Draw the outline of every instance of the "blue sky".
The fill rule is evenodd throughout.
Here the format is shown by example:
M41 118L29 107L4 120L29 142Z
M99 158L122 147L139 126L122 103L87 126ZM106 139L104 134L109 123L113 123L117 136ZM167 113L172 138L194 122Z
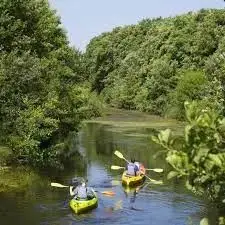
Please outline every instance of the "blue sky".
M131 24L135 24L144 18L150 18L162 16L163 17L173 16L191 11L195 11L204 8L225 8L225 2L221 0L153 0L49 0L52 7L56 9L67 32L70 43L81 50L84 50L90 39L106 31L110 31L115 27Z

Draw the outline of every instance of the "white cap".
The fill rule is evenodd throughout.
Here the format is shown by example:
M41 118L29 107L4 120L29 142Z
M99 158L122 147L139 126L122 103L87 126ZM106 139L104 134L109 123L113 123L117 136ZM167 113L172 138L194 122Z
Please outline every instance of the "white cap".
M84 183L82 183L82 186L85 187L87 185Z

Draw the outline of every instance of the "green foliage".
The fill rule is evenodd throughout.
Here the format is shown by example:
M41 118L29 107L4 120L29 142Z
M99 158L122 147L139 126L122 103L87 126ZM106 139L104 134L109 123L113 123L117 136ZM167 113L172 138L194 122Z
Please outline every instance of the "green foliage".
M65 33L61 27L59 19L53 11L49 9L49 4L47 0L2 0L0 3L0 47L2 51L10 52L14 50L21 53L21 52L28 51L33 54L37 54L39 57L44 56L50 52L58 49L64 46L68 43Z
M173 112L173 116L177 116L175 117L179 119L184 119L185 112L184 110L184 106L183 102L188 101L196 100L200 100L204 98L207 88L208 84L207 79L203 73L199 71L185 71L179 78L177 85L173 92L170 95L170 102L169 107L173 107L168 109L169 111L173 110L174 107L177 112Z
M69 47L65 33L61 27L60 20L50 8L47 0L4 0L0 2L0 47L1 49L0 58L0 126L1 140L3 144L10 147L13 153L11 161L25 162L37 167L44 167L49 166L62 167L60 159L63 155L64 141L70 132L78 131L81 121L88 118L99 115L102 105L96 98L96 94L92 94L88 85L84 85L85 77L85 68L83 56L75 49Z
M186 187L199 194L208 194L208 197L212 199L216 199L224 196L225 192L224 186L225 184L225 150L224 152L225 142L225 118L221 117L216 111L211 108L202 108L197 101L191 103L185 102L185 108L187 123L185 127L183 137L179 140L183 143L178 148L175 142L177 138L173 136L171 131L168 129L159 133L158 136L153 136L152 140L164 147L166 151L166 161L172 166L173 170L168 175L168 179L175 177L186 177Z
M209 104L220 109L224 112L224 107L225 85L224 81L225 67L225 57L224 53L225 49L225 21L225 10L210 9L169 18L146 19L135 25L116 28L111 32L105 33L91 40L84 55L86 66L86 71L92 84L92 88L103 95L107 103L119 108L134 109L150 112L155 114L172 116L183 119L184 108L183 104L185 100L203 100L203 104Z

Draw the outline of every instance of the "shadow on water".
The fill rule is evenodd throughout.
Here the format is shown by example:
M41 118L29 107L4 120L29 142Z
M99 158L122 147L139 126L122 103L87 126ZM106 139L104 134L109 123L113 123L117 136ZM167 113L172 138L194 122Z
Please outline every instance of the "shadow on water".
M72 164L63 172L49 175L49 171L45 171L43 175L29 186L25 192L21 193L0 193L0 224L3 225L19 224L24 225L56 225L103 224L140 225L144 224L159 225L181 225L188 224L198 225L202 217L208 216L213 225L217 223L215 221L220 211L213 205L209 205L202 199L195 196L184 188L183 183L176 181L165 181L166 173L160 174L149 172L148 175L155 180L164 179L164 185L155 185L148 182L148 180L140 187L133 189L127 189L121 186L121 178L122 170L110 170L111 165L125 166L125 162L114 155L113 152L117 149L121 150L126 158L134 157L142 162L147 168L163 168L166 172L168 167L162 156L156 159L152 157L160 148L149 139L149 133L153 132L160 127L169 125L175 129L171 121L168 123L160 119L146 125L141 119L140 113L133 118L129 113L121 113L114 117L110 114L110 123L104 117L104 123L97 121L84 124L79 136L79 152L83 156L76 161L74 161L75 165L82 165L77 167ZM68 188L54 188L49 185L50 182L59 182L67 185L71 178L78 176L88 178L88 184L96 189L99 197L99 206L91 212L77 216L69 209L68 204L70 199L68 195ZM107 196L101 193L104 191L112 191L116 193L114 196ZM141 127L138 127L138 123L132 124L133 120L141 123ZM149 120L149 117L144 116L144 120ZM111 121L116 120L115 124Z

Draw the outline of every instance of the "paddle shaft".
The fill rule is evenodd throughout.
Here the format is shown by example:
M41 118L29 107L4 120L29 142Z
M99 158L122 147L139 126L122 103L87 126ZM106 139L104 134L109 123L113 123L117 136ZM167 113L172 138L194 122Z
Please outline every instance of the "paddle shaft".
M146 168L145 170L149 171L149 170L159 173L163 172L163 169L158 168L152 169L150 169ZM112 165L111 168L112 169L114 170L125 169L125 167L118 166L114 165Z
M159 173L163 172L163 169L159 168L157 168L151 169L147 168L144 170L149 171L153 171Z
M51 186L56 187L65 188L69 188L67 187L71 188L73 186L69 186L63 185L59 183L51 183ZM102 194L107 195L111 195L111 196L115 194L114 192L110 191L105 191L101 192L96 190L91 189L95 192L102 193Z
M162 183L162 181L157 181L153 179L152 179L148 176L145 174L144 173L145 177L147 177L151 182L158 183Z

